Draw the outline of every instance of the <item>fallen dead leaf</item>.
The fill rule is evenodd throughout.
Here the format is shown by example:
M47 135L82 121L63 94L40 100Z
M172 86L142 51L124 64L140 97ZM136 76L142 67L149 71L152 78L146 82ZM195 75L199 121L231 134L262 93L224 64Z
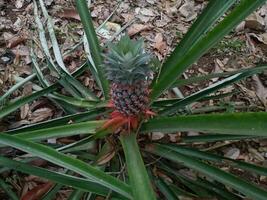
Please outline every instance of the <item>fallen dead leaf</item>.
M251 147L247 149L249 150L248 151L254 159L255 159L262 162L266 160L265 159L257 149Z
M129 22L134 19L134 15L132 14L126 13L122 13L121 15L124 19L124 20L126 23Z
M47 183L40 185L39 185L35 187L29 191L24 195L21 198L21 200L36 200L41 198L44 194L50 190L50 188L55 184L51 182L47 182Z
M150 26L148 25L138 24L135 24L131 25L128 29L128 35L131 36L136 35L136 34L141 32L142 31L149 30L150 28Z
M186 0L184 4L179 8L179 11L184 18L185 16L185 21L188 22L189 22L196 18L197 14L197 11L196 13L195 8L194 1L190 0Z
M53 110L49 108L45 107L46 108L41 108L37 109L33 112L31 114L29 118L29 120L33 123L34 123L38 122L43 121L53 116Z
M108 142L108 143L105 144L102 149L99 153L95 162L96 164L101 165L102 165L108 162L115 156L116 152L115 148L114 148L113 144L112 144Z
M247 38L246 43L247 47L251 53L255 53L256 52L256 48L254 42L251 38L249 34L248 33L244 34L246 35L246 40Z
M28 103L26 104L24 104L20 109L20 117L21 119L25 119L28 115L30 110L30 107ZM29 83L25 85L22 92L23 96L29 96L32 92L32 85L33 84Z
M156 15L153 10L152 10L145 8L139 8L139 7L135 9L136 18L138 18L141 22L146 23L154 19Z
M24 45L20 45L16 47L17 48L12 49L12 52L17 55L17 54L21 56L29 56L30 52L29 49L30 48Z
M16 8L18 9L22 8L24 4L24 0L16 0L15 5Z
M153 47L158 50L161 54L165 54L165 49L166 51L167 45L165 41L164 41L162 33L157 33L156 37L155 35L154 43Z
M257 41L261 42L262 43L267 45L267 33L259 34L252 33L248 33L249 36L254 38L258 40Z
M245 22L245 24L246 22L245 27L250 28L256 30L262 30L264 28L265 24L264 19L256 12L253 13L246 18Z
M182 2L181 0L177 0L173 2L166 1L165 9L167 14L173 16L171 15L175 15L177 12L177 10L180 6Z
M260 100L264 106L267 111L267 88L263 85L261 81L257 75L256 75L252 76L252 77L256 84L256 94L257 96Z
M237 159L238 158L240 154L240 150L238 148L234 148L230 147L231 148L227 148L225 153L224 156L228 158L235 159Z
M71 19L75 19L80 21L80 17L75 8L68 8L66 9L65 9L61 12L58 13L58 16L62 18Z
M140 11L141 14L145 16L149 16L152 17L156 15L152 9L145 8L141 8Z
M29 104L27 104L23 105L20 109L20 117L21 119L25 119L27 116L29 112Z
M24 125L29 125L30 123L30 121L26 120L22 120L15 122L11 124L8 128L9 129L14 129L20 127Z
M161 16L162 17L158 20L156 20L154 24L158 27L164 27L165 26L172 21L171 18L170 18L166 15L162 13Z
M235 29L236 32L240 32L240 31L244 30L246 23L245 21L242 21Z
M110 161L115 155L115 151L112 151L104 155L100 158L97 160L97 164L100 165L102 165Z
M151 137L152 141L156 141L161 139L166 135L164 133L160 132L153 132Z
M101 36L107 39L110 39L115 33L119 32L121 28L120 24L115 23L111 22L106 22L105 24L98 32Z
M23 35L18 35L20 36L15 36L13 37L8 41L7 48L11 48L15 47L20 44L24 42L27 38Z

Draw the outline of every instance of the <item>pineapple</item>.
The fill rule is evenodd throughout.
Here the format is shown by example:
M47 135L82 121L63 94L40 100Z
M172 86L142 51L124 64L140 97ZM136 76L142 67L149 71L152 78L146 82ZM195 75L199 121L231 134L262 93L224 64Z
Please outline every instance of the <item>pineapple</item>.
M106 67L107 77L111 82L111 103L115 110L112 116L120 117L121 120L116 119L123 124L123 122L128 122L129 126L134 126L139 115L152 113L148 109L149 97L148 99L149 91L149 75L151 71L149 67L150 55L144 52L143 48L144 44L142 40L137 41L131 40L128 36L124 36L117 44L110 45L109 50L106 56L106 61L105 65Z

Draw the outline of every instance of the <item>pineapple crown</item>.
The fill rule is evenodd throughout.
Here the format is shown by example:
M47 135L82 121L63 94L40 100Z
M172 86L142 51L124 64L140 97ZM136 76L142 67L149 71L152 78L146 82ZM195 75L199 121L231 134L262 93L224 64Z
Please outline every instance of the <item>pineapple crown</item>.
M132 84L136 83L140 81L146 81L150 72L151 71L149 67L150 55L144 52L144 44L143 40L134 41L129 38L129 36L123 36L118 43L109 45L109 49L107 54L105 55L106 59L105 65L106 69L107 78L111 81L115 83L128 84Z

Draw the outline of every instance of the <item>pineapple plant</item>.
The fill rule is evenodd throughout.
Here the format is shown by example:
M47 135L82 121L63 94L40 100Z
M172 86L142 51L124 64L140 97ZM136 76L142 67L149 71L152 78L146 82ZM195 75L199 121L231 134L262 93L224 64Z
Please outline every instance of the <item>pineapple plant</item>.
M149 79L150 71L150 55L143 51L143 41L134 41L125 36L117 43L111 44L104 63L100 44L90 16L87 0L76 0L77 9L87 37L84 47L88 58L73 74L66 71L53 30L53 23L49 17L43 0L33 1L40 42L44 52L46 59L38 59L35 46L31 48L32 66L36 69L33 74L25 78L15 77L19 82L8 90L0 99L5 101L17 89L22 89L24 84L31 81L35 92L4 104L0 111L1 126L7 124L7 130L0 133L0 152L9 152L0 154L0 199L54 199L56 193L63 189L71 193L68 199L156 200L157 199L227 199L236 200L245 199L266 200L267 192L265 187L267 171L264 161L248 162L243 153L250 153L245 150L236 160L219 154L218 148L223 148L227 145L234 146L238 140L246 140L245 144L251 145L248 141L253 139L253 144L267 137L267 113L261 109L239 108L240 103L233 105L234 111L228 112L229 107L222 104L232 93L217 91L267 69L266 63L244 69L189 77L185 79L179 78L185 71L237 25L258 7L264 4L267 0L218 0L208 1L205 8L172 53L165 59L151 84ZM14 128L14 124L21 125L24 120L11 124L19 118L17 110L22 106L43 105L44 98L51 99L63 116L36 123ZM166 99L159 98L164 92L187 85L191 87L214 78L221 79L212 84L185 97ZM101 98L75 78L88 70L90 70L103 94ZM24 179L26 174L42 178L41 182L47 180L46 184L40 184L21 197L17 195L24 194L24 184L33 179ZM45 81L43 72L48 71L61 77L55 84ZM109 104L114 109L109 120L102 120L110 109L106 105L106 99L111 99ZM157 118L142 122L142 118L151 113L150 106L157 114ZM97 132L103 126L114 128L119 135L109 136L114 131ZM151 137L156 133L166 133L162 139L156 141ZM48 162L38 167L34 164L38 157ZM23 192L14 193L13 189L23 188ZM212 105L203 102L218 99L223 101L214 100ZM50 143L50 138L56 139L56 143ZM48 41L53 44L50 51ZM11 148L19 149L9 153ZM199 135L187 134L192 131ZM49 30L49 34L44 34L45 30ZM199 106L190 106L195 103ZM48 35L50 40L46 41ZM217 147L211 149L206 147Z
M125 124L130 128L137 128L138 123L139 119L142 114L149 115L154 114L148 110L149 98L149 76L151 72L149 65L151 57L149 54L144 51L144 44L143 40L134 41L129 38L129 36L123 36L119 42L115 44L110 44L108 52L105 56L106 60L105 64L106 70L107 79L111 82L111 99L109 106L115 109L111 116L111 120L107 122L107 126L115 125L115 127L124 125Z

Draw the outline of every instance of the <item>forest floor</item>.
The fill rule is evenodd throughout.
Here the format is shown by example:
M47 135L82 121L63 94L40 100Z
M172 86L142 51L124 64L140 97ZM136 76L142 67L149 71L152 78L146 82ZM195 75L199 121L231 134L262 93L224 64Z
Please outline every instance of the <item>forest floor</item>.
M208 2L204 0L163 0L111 1L99 0L91 2L90 8L95 27L99 26L112 14L108 22L98 33L101 43L118 39L112 35L118 31L129 34L133 38L143 38L147 49L162 62L167 57L188 30L190 26ZM267 62L267 4L266 4L251 15L219 43L183 74L183 78L215 73L226 72L255 66L261 63ZM15 82L14 76L19 77L28 77L32 72L30 49L33 45L38 46L38 37L33 12L33 2L29 0L14 0L8 1L0 0L0 96L4 94ZM228 92L239 91L235 94L220 100L211 100L193 104L192 107L199 107L203 104L212 105L219 103L225 107L230 113L234 106L238 106L247 111L260 110L267 111L267 70L263 73L259 74L219 91L220 92ZM62 53L67 51L81 40L83 30L79 16L75 9L75 4L73 0L45 0L46 6L54 21L55 30ZM252 140L254 141L228 142L208 144L207 148L219 151L224 155L234 159L239 159L267 166L267 140ZM0 123L0 131L16 128L24 125L44 121L61 116L63 112L57 111L46 99L40 99L30 104L23 106L9 118ZM70 72L78 68L85 58L82 45L72 53L64 57L64 62ZM219 78L215 78L200 84L194 84L179 88L182 95L186 96L216 82ZM28 95L32 93L32 84L29 83L9 97L10 101L19 97ZM79 79L86 86L94 89L95 85L90 76L82 75ZM34 179L29 176L24 178L30 188L34 184ZM266 177L257 177L256 183L262 184L267 182ZM36 48L37 59L45 59L40 49ZM9 154L10 152L0 150L0 154ZM175 97L175 93L168 93L168 97ZM63 194L57 199L65 199ZM52 80L53 75L47 74ZM0 102L4 104L8 102ZM19 189L23 192L23 188Z

